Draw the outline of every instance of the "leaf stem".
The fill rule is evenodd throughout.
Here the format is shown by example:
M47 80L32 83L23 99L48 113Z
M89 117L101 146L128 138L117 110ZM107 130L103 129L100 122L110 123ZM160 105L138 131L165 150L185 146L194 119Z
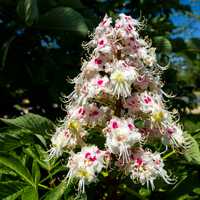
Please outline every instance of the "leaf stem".
M163 160L165 160L169 157L175 153L177 152L174 150L170 152L163 157Z
M45 189L50 190L52 189L42 184L39 184L37 185Z

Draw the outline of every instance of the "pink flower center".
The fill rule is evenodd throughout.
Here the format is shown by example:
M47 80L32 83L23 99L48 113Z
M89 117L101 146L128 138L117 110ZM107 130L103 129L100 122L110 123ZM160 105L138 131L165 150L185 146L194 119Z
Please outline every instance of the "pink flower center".
M102 39L97 43L102 47L103 47L105 43L103 39Z
M100 152L99 148L98 150L97 148L96 153L99 154Z
M130 16L125 16L125 18L127 21L131 19Z
M85 154L85 158L90 160L91 161L95 161L96 160L96 156L92 156L90 152L88 152Z
M66 131L65 130L64 135L67 139L69 136L69 135L68 131Z
M92 116L96 116L100 113L96 110L92 112L88 115Z
M107 20L104 20L101 22L102 26L106 24Z
M135 161L137 167L139 167L143 164L143 160L141 158L137 158Z
M129 24L127 28L128 31L131 31L133 29L131 25Z
M100 78L97 82L97 83L100 87L102 85L104 81L101 79Z
M112 128L114 129L118 128L118 126L117 122L112 122Z
M92 153L88 152L85 154L85 158L89 158L87 157L91 156L91 154Z
M102 60L97 58L95 60L95 64L99 65L102 64Z
M129 129L132 130L133 130L134 126L132 124L128 124Z
M83 108L79 108L79 109L78 113L82 115L86 114L85 113L85 109Z
M139 76L138 79L139 83L140 82L144 81L144 76Z
M170 136L171 135L174 133L174 128L167 128L167 132Z
M115 24L115 28L117 28L117 29L121 27L122 26L118 23L119 24Z
M144 102L147 104L151 103L152 101L150 97L146 97L145 99L144 97Z
M131 102L132 105L136 104L136 102L137 101L133 100Z
M158 165L160 165L161 160L160 162L160 160L155 160L155 164Z

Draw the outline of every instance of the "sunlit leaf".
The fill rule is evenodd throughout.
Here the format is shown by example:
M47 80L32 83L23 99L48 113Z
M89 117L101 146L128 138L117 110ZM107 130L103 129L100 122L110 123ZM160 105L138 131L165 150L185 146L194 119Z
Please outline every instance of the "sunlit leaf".
M31 175L27 168L24 167L19 160L15 158L5 154L0 154L0 163L8 167L13 170L20 176L28 183L31 185L34 185L34 183Z
M46 151L40 147L38 146L40 145L34 145L36 146L31 146L25 149L24 150L25 153L30 156L36 161L37 161L40 166L45 169L49 171L51 168L50 161L48 159L48 155L47 151Z
M45 200L60 200L62 196L67 189L71 189L70 186L71 186L69 183L69 185L64 181L62 182L56 187L51 191L47 193L46 198L45 196Z
M35 187L27 186L26 186L23 191L22 198L22 200L38 200L38 193Z
M3 200L14 200L18 198L20 195L21 197L22 192L23 194L23 189L22 189L18 191L12 194L11 194L8 196L2 199Z
M32 176L34 181L36 185L39 183L41 175L40 173L40 169L38 165L37 161L33 160L32 169Z
M17 198L19 196L20 196L23 190L23 188L25 185L23 182L19 181L9 180L11 181L1 181L0 184L0 198L3 200L13 200Z
M11 125L15 127L26 129L36 134L39 134L44 135L53 130L54 128L54 124L50 120L46 118L36 114L29 113L23 116L18 117L14 119L5 119L1 118L0 120L9 125Z
M184 155L187 161L192 164L196 164L200 165L200 151L199 146L197 142L192 136L188 134L187 136L189 140L190 144L189 148L187 150Z

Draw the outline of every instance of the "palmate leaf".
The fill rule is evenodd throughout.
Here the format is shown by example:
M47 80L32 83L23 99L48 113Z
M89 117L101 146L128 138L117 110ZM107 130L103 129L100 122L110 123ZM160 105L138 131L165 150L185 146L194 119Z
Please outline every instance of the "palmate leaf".
M172 45L171 43L166 37L162 36L157 36L153 38L153 41L155 45L158 49L158 51L160 51L166 53L170 53L172 50Z
M19 16L20 17L21 17L28 26L31 26L34 22L38 20L39 16L39 12L37 4L37 0L20 0L18 3L17 8L17 12Z
M28 169L23 166L21 162L17 159L9 155L5 154L2 154L1 152L0 157L0 163L8 167L13 170L20 176L29 184L33 186L35 186L35 185L33 181L32 177Z
M7 152L15 149L21 146L22 145L19 141L19 139L13 136L7 135L0 135L0 152L3 151Z
M30 131L24 129L12 127L8 127L0 129L0 152L5 152L12 151L19 147L26 145L29 145L35 142L37 142L38 138L35 134L34 136ZM41 134L40 136L42 137Z
M30 113L27 114L23 116L18 117L14 119L5 119L1 118L0 120L5 123L12 126L24 129L26 129L34 133L35 134L45 135L50 132L54 129L54 123L48 119L39 115Z
M1 181L0 184L0 199L7 200L15 199L22 193L24 185L25 185L24 182L20 181Z
M16 199L23 193L23 189L20 190L2 199L3 200L15 200Z
M179 181L178 182L172 189L173 190L167 191L166 198L167 199L174 200L178 200L185 196L189 194L193 194L192 193L193 190L194 192L195 188L198 188L200 184L199 178L198 171L190 171L187 177L186 173L181 177L177 177ZM186 200L191 199L189 198L182 198ZM198 198L193 198L196 199L200 199ZM186 169L185 170L186 172Z
M36 161L37 161L40 166L44 169L48 170L49 172L51 169L51 164L49 159L48 161L48 155L47 151L45 151L42 147L38 145L33 145L35 146L29 146L28 148L24 149L24 152L31 157Z
M61 182L57 187L56 187L52 190L47 193L45 199L43 200L60 200L64 193L66 193L70 191L71 189L71 185L72 187L73 182L72 182L69 184L68 185L66 181Z
M22 196L22 200L38 200L38 192L35 187L30 186L26 186L23 190Z
M32 167L32 175L35 185L37 186L40 180L41 175L39 166L38 165L37 161L33 160Z
M187 161L192 164L196 164L200 165L200 151L199 146L197 142L191 135L187 134L187 138L189 139L190 145L188 149L187 150L184 155Z
M11 168L9 168L4 165L3 166L0 162L0 177L2 177L2 175L16 176L18 175L13 171L9 169Z
M85 36L88 32L88 28L86 24L84 19L80 13L76 11L69 7L58 7L49 11L43 15L41 15L38 23L36 26L42 29L49 29L52 31L70 31L78 33Z

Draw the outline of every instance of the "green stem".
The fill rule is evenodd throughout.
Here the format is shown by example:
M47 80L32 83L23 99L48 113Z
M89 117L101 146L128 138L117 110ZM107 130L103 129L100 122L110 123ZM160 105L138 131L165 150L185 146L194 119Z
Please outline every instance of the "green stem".
M167 158L176 153L174 149L173 151L170 152L163 157L163 160L167 159Z
M48 190L52 190L50 188L42 184L38 184L38 186Z

